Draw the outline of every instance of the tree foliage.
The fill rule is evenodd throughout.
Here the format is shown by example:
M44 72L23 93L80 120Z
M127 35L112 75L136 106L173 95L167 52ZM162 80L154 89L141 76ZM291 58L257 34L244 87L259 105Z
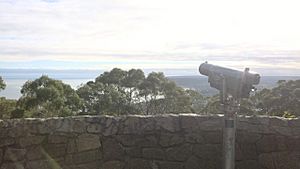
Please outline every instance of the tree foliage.
M5 89L6 85L4 81L0 75L0 91Z
M10 118L13 116L11 115L12 113L16 108L16 100L9 99L3 98L5 97L0 97L0 119L5 118Z
M165 77L163 73L159 72L151 72L140 86L140 90L139 94L143 99L142 106L143 104L143 110L144 114L152 114L175 113L179 113L190 112L192 103L191 104L191 99L187 93L184 89L176 85L175 82L171 81Z
M68 85L58 80L52 79L46 76L42 76L34 81L27 81L23 86L21 90L22 95L18 101L4 98L0 98L0 118L42 117L61 116L65 116L83 114L107 114L116 115L139 114L144 114L148 115L170 113L191 113L214 114L221 113L219 95L209 97L205 97L197 91L190 89L183 89L170 80L162 72L155 72L149 73L146 77L142 70L138 69L132 69L128 71L117 68L115 68L110 71L104 73L96 77L94 81L90 81L83 85L75 91ZM300 115L300 80L288 81L280 80L277 87L270 89L264 89L256 93L248 99L241 100L240 105L240 114L248 115L259 114L280 116L292 118ZM4 89L6 85L0 76L0 90Z
M41 117L60 116L64 116L73 115L77 114L79 109L81 106L81 100L77 94L70 86L65 84L61 81L52 79L47 76L43 76L33 81L27 81L23 86L21 90L22 97L18 101L18 107L23 110L27 111L27 115L31 117Z
M267 115L287 117L291 117L300 116L300 80L294 80L287 81L283 80L279 80L277 84L278 86L271 89L262 89L249 98L251 99L245 99L241 100L240 107L240 114L249 115L258 114L263 115ZM219 107L219 96L217 95L210 98L209 99L207 104L203 112L210 113L221 113Z
M151 114L174 113L191 112L192 108L192 98L195 95L190 95L187 91L177 85L172 81L165 77L163 73L159 72L151 72L146 78L143 71L139 69L132 69L127 71L115 68L109 72L105 72L97 77L94 82L92 81L84 85L77 90L78 95L84 100L84 106L83 113L96 114L115 114L119 115L126 114Z
M293 115L300 116L300 80L291 80L289 81L281 80L277 82L278 86L272 89L264 89L256 94L252 99L255 103L257 111L261 114L271 115L282 116L287 116L288 114Z

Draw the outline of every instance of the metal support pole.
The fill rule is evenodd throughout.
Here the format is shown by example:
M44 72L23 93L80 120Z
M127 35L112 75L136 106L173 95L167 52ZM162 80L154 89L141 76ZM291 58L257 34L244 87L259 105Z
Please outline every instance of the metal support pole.
M237 104L236 100L232 100L232 98L228 98L228 96L226 92L226 81L227 80L223 79L223 89L221 93L221 98L222 106L224 114L224 118L223 137L223 169L234 169L235 167L235 142L236 124L236 120Z

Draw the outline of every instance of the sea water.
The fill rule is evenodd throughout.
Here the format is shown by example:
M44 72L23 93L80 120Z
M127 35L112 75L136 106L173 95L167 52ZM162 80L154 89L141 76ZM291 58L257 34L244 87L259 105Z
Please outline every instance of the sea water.
M29 80L34 80L42 76L42 75L46 75L57 80L61 80L65 83L70 85L74 89L78 89L82 85L92 80L92 81L104 71L97 70L8 70L0 69L0 74L5 82L6 86L5 90L0 91L0 97L5 97L9 99L18 99L21 95L20 91L25 82ZM169 79L175 81L177 85L182 86L180 87L192 89L199 91L204 95L211 96L218 93L218 91L210 87L208 81L207 77L198 75L200 76L168 76ZM267 88L275 87L278 80L295 80L300 79L300 76L262 76L260 83L257 87L258 89Z

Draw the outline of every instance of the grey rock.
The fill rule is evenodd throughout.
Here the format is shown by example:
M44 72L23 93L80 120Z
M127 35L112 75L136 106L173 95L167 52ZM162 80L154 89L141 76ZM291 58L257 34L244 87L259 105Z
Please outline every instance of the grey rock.
M72 131L76 133L82 133L86 132L86 124L81 120L77 120L73 122L71 128L72 126Z
M103 156L104 160L117 160L122 161L125 157L124 158L125 152L121 144L114 139L107 139L103 141Z
M46 159L47 155L43 147L39 146L35 146L37 147L33 147L27 148L26 159L31 161L34 160Z
M203 145L193 145L192 152L193 150L193 154L199 158L204 159L210 159L221 158L222 153L222 149L221 145L215 144L205 144Z
M0 140L0 147L5 147L11 145L13 145L15 142L16 141L12 138L3 138L1 139Z
M203 132L203 136L206 144L221 144L222 142L222 132L220 131L212 131L208 132Z
M236 160L257 160L258 155L257 152L255 144L236 144Z
M74 139L72 139L68 141L67 146L67 153L73 153L77 152L76 140Z
M51 160L51 159L49 160L44 160L30 161L27 163L27 167L25 168L36 169L46 169L61 168L58 166L60 166L55 160Z
M159 136L153 135L144 135L146 136L139 137L137 141L136 142L137 145L141 147L157 147L158 145L158 139L157 137Z
M129 159L124 169L153 169L152 166L151 162L148 161L143 159Z
M190 143L204 144L204 142L203 133L198 131L194 131L196 132L191 132L185 133L185 142Z
M120 161L110 161L103 163L103 164L101 168L102 169L123 169L125 165L125 163Z
M89 150L91 151L86 151L78 153L72 154L67 154L66 159L66 163L69 164L74 164L74 165L86 163L96 161L102 159L102 152L101 154L100 150Z
M163 147L167 147L176 145L180 144L184 142L184 136L182 136L178 134L172 134L166 133L162 133L160 136L159 141L159 145L161 145Z
M165 155L163 150L159 148L144 148L142 151L143 158L147 159L156 160L154 159L158 160L162 160L165 159Z
M91 162L83 164L79 164L69 167L68 166L64 168L62 169L66 169L65 168L68 169L99 169L99 168L101 165L100 161L94 161L92 162ZM101 167L100 169L102 169Z
M21 161L25 159L26 150L25 149L11 148L7 148L5 152L4 159L4 160L9 161L14 161L12 162Z
M288 121L288 125L291 127L299 127L300 129L300 118L295 118L297 119L291 119Z
M160 169L184 169L184 164L180 162L170 162L164 161L161 161L157 162Z
M44 149L43 153L47 154L46 155L51 157L52 158L62 157L65 156L66 152L67 146L66 144L47 144L43 145L43 151Z
M0 164L2 164L3 156L3 151L4 150L0 149Z
M22 162L10 162L2 164L2 167L1 165L0 169L24 169L25 167L24 163Z
M116 122L112 122L116 120L108 119L110 125L107 124L105 129L103 130L102 134L103 136L107 136L116 135L118 132L118 124Z
M166 152L167 159L171 161L184 161L186 160L191 156L192 152L192 146L188 144L185 144L183 145L170 148L167 149Z
M90 133L99 133L103 132L104 129L103 128L100 124L89 124L87 127L87 132Z
M142 152L141 148L137 146L138 147L130 147L124 148L126 156L137 158L142 158Z
M68 141L68 137L63 135L49 135L48 138L48 143L53 143L57 144L62 143L67 143Z
M282 126L271 126L272 131L273 130L280 135L285 136L290 136L292 137L294 135L292 130L288 127Z
M275 168L274 164L273 159L271 152L270 154L260 154L259 157L259 164L261 167L262 168L271 169L275 169Z
M200 130L207 131L220 131L222 129L223 125L223 119L221 118L212 117L207 120L201 122L200 125Z
M41 143L42 143L45 138L45 136L29 136L25 137L19 139L19 144L21 147L25 147L33 145L37 145Z
M193 156L189 157L189 159L185 162L184 167L185 165L185 169L206 169L205 166L205 162L202 160L194 156Z
M79 135L76 141L77 147L78 148L78 152L94 149L96 149L100 147L101 147L101 145L100 141L99 136L91 134L81 134L83 135Z
M270 120L269 122L271 126L277 126L288 127L288 121L290 121L284 118L274 117L270 117L269 116Z
M263 137L263 135L261 134L248 132L246 131L237 130L236 135L236 140L237 142L242 144L247 143L255 143Z
M300 127L293 127L291 128L292 134L292 136L295 137L300 137Z
M267 153L277 151L279 150L278 145L276 141L277 140L275 135L264 135L256 144L257 148L259 153ZM272 143L274 144L269 144Z
M201 118L196 118L199 116L180 116L180 120L182 129L189 132L193 131L197 131L201 128L200 124L201 120Z
M124 146L128 146L126 147L133 146L137 146L137 142L139 141L140 136L136 135L117 135L116 138L118 141L119 142Z
M176 116L172 118L171 118L167 116L157 116L156 118L155 116L156 125L156 129L159 130L165 130L171 132L175 132L180 131L179 118L180 117Z
M260 168L259 165L258 161L256 160L246 160L244 161L236 162L236 169L258 169Z

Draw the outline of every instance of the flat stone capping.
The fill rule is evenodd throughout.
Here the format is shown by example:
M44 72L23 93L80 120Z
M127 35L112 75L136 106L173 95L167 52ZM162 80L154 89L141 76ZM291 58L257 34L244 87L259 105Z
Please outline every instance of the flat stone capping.
M0 169L38 169L42 168L49 169L57 168L78 169L139 169L143 168L150 169L220 169L222 162L222 137L223 115L174 114L143 116L145 115L113 116L89 116L57 117L40 119L36 118L4 120L0 120ZM264 116L239 116L237 121L236 152L236 169L300 169L300 122L298 118L292 119Z

